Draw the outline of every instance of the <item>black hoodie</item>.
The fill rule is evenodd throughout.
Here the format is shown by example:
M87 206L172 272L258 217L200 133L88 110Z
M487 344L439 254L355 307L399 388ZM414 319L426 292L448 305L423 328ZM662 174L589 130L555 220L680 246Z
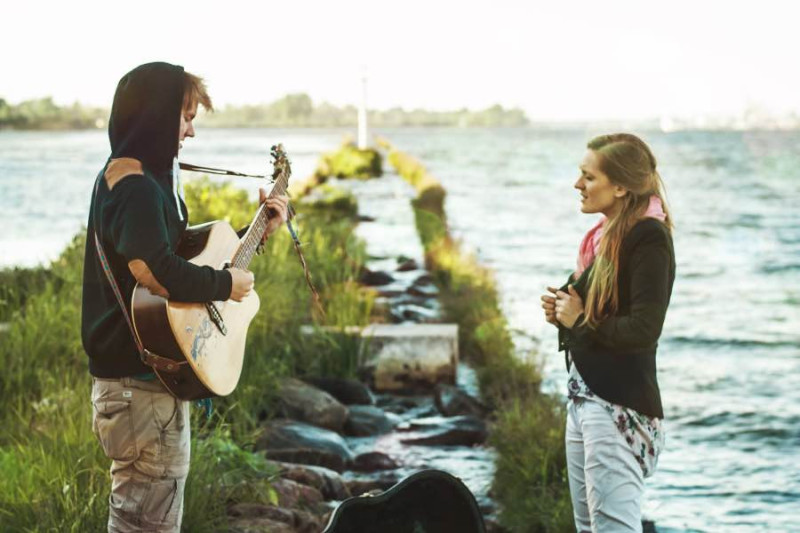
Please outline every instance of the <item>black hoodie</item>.
M227 271L193 265L175 254L177 244L186 226L186 205L180 200L180 214L173 194L172 173L173 161L176 156L183 99L183 68L165 63L149 63L132 70L120 80L115 95L109 125L111 156L98 175L97 194L90 205L85 254L82 317L82 341L89 358L89 370L95 377L115 378L147 373L151 369L141 363L133 338L98 257L93 234L96 230L129 312L131 297L136 281L127 265L134 260L143 261L159 284L164 287L174 301L198 302L228 299L231 289L231 276ZM132 173L122 172L113 177L109 165L138 169Z

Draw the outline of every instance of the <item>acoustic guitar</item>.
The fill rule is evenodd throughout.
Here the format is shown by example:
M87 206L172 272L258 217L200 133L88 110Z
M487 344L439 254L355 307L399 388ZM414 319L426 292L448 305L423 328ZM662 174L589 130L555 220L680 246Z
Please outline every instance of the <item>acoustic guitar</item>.
M133 292L131 305L134 330L145 349L143 357L170 392L180 399L189 400L228 395L234 390L239 380L243 364L247 330L260 305L259 296L253 290L240 303L232 300L201 303L174 302L154 294L138 283ZM267 228L268 210L262 203L241 240L230 224L224 221L215 221L187 228L178 245L177 254L192 263L220 269L231 267L246 269L254 256ZM291 168L282 145L272 146L274 185L268 197L286 194Z

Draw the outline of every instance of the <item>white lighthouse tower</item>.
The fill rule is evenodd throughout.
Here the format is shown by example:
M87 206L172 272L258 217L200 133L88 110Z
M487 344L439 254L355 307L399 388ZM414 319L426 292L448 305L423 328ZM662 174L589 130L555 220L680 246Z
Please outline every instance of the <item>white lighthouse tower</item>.
M365 66L362 70L361 82L362 80L362 97L358 115L358 147L361 151L367 149L367 72Z

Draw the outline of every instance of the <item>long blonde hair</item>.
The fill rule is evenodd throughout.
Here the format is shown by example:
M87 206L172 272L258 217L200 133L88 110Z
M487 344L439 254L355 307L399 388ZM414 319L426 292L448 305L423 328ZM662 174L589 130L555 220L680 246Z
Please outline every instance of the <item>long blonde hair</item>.
M624 133L597 136L586 145L598 156L600 169L614 185L622 186L628 192L622 198L622 208L614 218L606 221L598 252L590 273L584 308L584 323L593 329L606 318L619 311L619 292L617 280L620 256L623 239L636 223L643 218L653 194L660 199L666 218L664 222L670 232L672 228L672 222L667 206L663 182L656 168L656 160L647 144L635 135Z

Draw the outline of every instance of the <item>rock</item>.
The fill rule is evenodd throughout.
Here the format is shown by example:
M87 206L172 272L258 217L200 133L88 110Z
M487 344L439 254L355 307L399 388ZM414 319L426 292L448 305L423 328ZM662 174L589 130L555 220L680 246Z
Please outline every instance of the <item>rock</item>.
M394 299L406 293L403 289L395 288L392 286L387 286L389 287L377 289L378 296L382 298L386 299L388 305L390 299Z
M343 478L335 471L326 467L279 462L273 462L280 470L280 476L287 479L313 487L321 492L325 500L336 500L340 501L350 497L351 495Z
M316 466L332 470L338 473L344 472L347 465L348 461L335 453L328 452L306 448L296 448L292 449L270 450L266 451L266 457L271 460L278 462L282 462L300 464L307 466Z
M457 417L433 417L426 419L419 419L411 422L411 430L423 430L429 433L424 436L402 440L402 444L434 446L443 446L447 445L468 446L484 443L488 436L488 430L484 421L479 418L471 416L459 416Z
M385 454L380 452L369 452L357 456L351 465L352 470L364 472L372 472L382 470L393 470L398 468L399 466L392 458Z
M396 271L400 272L404 272L416 270L420 268L419 264L413 259L405 259L405 260L400 262L400 263L396 269Z
M440 313L436 310L431 309L427 307L413 304L398 304L392 306L390 310L391 317L394 323L412 322L420 324L435 323L440 319Z
M357 219L359 223L360 222L375 222L376 219L374 217L366 215L359 215Z
M320 512L318 509L321 504L315 504L310 506L313 512L294 509L293 513L295 517L295 531L298 533L318 533L324 529L328 515L327 508L324 508L324 512Z
M657 530L654 522L649 520L644 519L642 522L643 529L643 533L657 533Z
M389 313L390 317L394 323L409 322L414 322L426 324L433 323L438 323L441 319L442 309L438 299L411 295L404 289L403 293L389 300Z
M477 501L478 505L480 511L483 516L490 515L496 512L496 505L492 501L488 500L481 501Z
M395 425L382 409L374 406L360 405L350 406L349 415L344 429L345 435L352 436L368 436L384 434L390 432Z
M366 356L359 371L372 390L409 392L417 390L427 391L439 383L455 384L458 359L458 326L454 324L400 326L381 324L372 324L362 330L362 335L367 341L365 347Z
M315 533L321 531L323 527L323 518L312 513L298 509L291 509L252 503L238 503L228 508L228 515L237 518L231 522L240 526L236 531L261 532L284 531L308 533ZM305 505L311 508L315 508L317 504L312 502ZM298 504L304 505L299 498ZM288 531L285 527L289 527Z
M398 396L390 394L383 394L376 396L376 404L380 407L385 408L391 406L399 406L406 410L422 406L430 400L427 396Z
M482 418L486 416L491 410L488 406L454 386L441 384L436 386L434 402L440 413L449 417L461 415L470 415Z
M302 423L293 421L279 420L266 425L257 440L255 450L267 450L269 459L307 464L319 464L338 471L342 470L327 464L322 464L308 461L313 458L313 453L318 453L323 456L333 454L346 464L353 458L353 454L342 437L332 431ZM285 454L281 456L272 452L292 450L292 454ZM291 455L297 455L291 459L287 457Z
M438 289L435 285L431 284L427 284L423 285L412 285L407 289L407 293L414 296L425 298L434 298L438 297L439 293Z
M265 504L243 502L234 504L228 508L227 513L230 516L244 518L268 518L277 522L285 523L290 525L294 525L294 516L291 510Z
M426 273L421 275L414 280L413 285L417 285L417 286L421 285L434 284L434 280L432 276L431 275Z
M347 484L350 491L354 496L360 496L366 494L370 494L379 493L387 490L397 483L397 478L393 477L385 477L387 478L372 479L366 480L362 479L348 480Z
M303 380L326 392L343 404L348 405L375 405L375 400L374 396L367 386L355 379L323 377L310 377Z
M229 521L227 528L232 533L295 533L295 528L287 524L279 522L266 518L239 518Z
M379 406L386 412L388 416L395 417L398 415L407 413L412 410L415 411L414 416L418 418L422 417L433 416L439 414L429 397L399 397L388 395L382 395L377 401Z
M358 280L363 285L374 287L388 284L393 282L394 278L388 273L380 271L372 271L366 268L363 268Z
M328 393L304 382L290 377L282 385L278 393L279 405L286 417L318 426L338 432L342 430L347 417L347 408Z
M493 518L484 517L484 524L486 533L511 533L507 529L502 526Z
M288 479L279 479L270 483L278 495L278 501L280 506L286 508L294 508L303 505L312 505L324 500L322 493L313 487L307 486Z

